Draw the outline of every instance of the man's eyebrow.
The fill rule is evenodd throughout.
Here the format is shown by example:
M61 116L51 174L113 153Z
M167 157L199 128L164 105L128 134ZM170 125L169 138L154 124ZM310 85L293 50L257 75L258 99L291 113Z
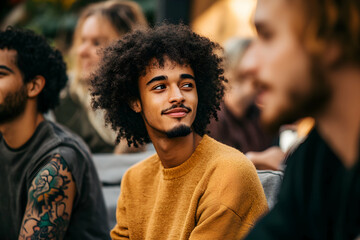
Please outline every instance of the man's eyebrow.
M12 73L13 73L15 72L11 69L4 65L0 65L0 69L3 69L8 71Z
M167 80L167 76L161 75L162 76L157 76L153 78L148 82L147 81L146 85L149 85L154 82L157 81Z
M191 79L195 80L195 77L190 74L181 74L180 77L182 79Z

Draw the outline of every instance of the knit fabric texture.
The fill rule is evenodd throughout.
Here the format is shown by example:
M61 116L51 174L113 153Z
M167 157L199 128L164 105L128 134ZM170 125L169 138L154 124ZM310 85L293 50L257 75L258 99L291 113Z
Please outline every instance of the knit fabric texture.
M205 134L196 149L189 159L177 167L164 169L157 154L154 155L130 168L124 175L121 185L121 193L118 201L117 212L117 224L111 232L112 239L151 239L155 240L168 239L228 239L242 239L253 226L259 217L267 211L267 204L265 196L254 166L242 153L235 149L220 143Z

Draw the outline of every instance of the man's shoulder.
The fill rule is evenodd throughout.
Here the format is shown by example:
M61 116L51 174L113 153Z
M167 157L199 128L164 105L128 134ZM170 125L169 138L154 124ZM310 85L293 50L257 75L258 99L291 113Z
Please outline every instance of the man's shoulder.
M74 233L86 224L94 225L98 224L98 229L83 229L83 235L97 234L101 233L104 237L108 230L107 226L106 211L101 190L101 186L98 177L90 152L86 146L80 138L59 124L47 120L44 133L42 133L45 139L52 143L48 145L46 143L42 144L43 150L42 157L35 160L37 166L30 172L29 181L35 179L37 173L41 173L41 169L46 170L48 163L51 163L56 158L60 160L59 169L66 169L71 176L76 188L76 195L73 202L73 210L72 214L75 219L69 227L67 231ZM89 218L90 215L96 218Z
M71 148L75 150L80 152L88 157L90 156L90 151L86 144L85 143L79 136L72 132L64 126L60 124L51 121L47 121L48 128L49 134L48 132L48 137L53 143L54 147L59 148Z
M149 175L153 175L155 172L159 172L160 170L160 161L158 156L155 152L154 154L143 160L135 164L128 169L125 174L128 178L132 178L134 177L138 179L141 179L141 177L149 177Z
M29 175L29 179L33 179L39 170L55 156L59 156L68 169L71 173L78 189L82 189L82 185L92 185L92 189L98 188L98 179L96 169L89 150L83 141L77 136L59 124L47 120L45 128L46 133L42 134L47 136L42 139L47 139L47 142L43 143L38 147L42 148L35 153L39 157L34 156L33 160L34 166Z
M36 149L32 150L33 154L32 159L40 166L49 159L55 154L59 154L66 162L69 166L72 171L74 171L77 169L85 169L89 164L92 165L91 159L91 155L89 150L85 143L79 137L72 133L64 127L56 123L49 121L45 121L41 127L40 131L41 132L37 134L39 139L36 142Z
M206 135L204 135L205 145L201 152L202 156L200 156L203 162L204 174L206 175L210 174L212 179L216 179L214 183L216 183L220 179L225 182L230 183L239 181L243 181L243 178L252 178L256 177L256 170L252 162L246 158L246 156L238 150L236 149L221 143L213 139Z
M213 142L209 144L209 154L205 168L204 174L204 178L206 181L205 190L211 198L216 199L222 204L233 210L240 209L244 207L245 202L249 203L255 201L262 204L261 208L266 209L266 200L255 168L252 162L246 158L246 156L236 149L210 139Z
M226 162L229 164L239 165L250 162L243 153L238 150L234 148L224 144L206 135L203 136L204 143L202 147L201 152L204 156L205 157L209 159L209 163L218 164Z
M323 156L332 154L332 151L326 143L321 137L315 127L311 132L290 150L288 156L286 160L287 165L302 165L306 163L311 165L315 162L319 162L319 154ZM318 159L317 161L314 161L314 157Z
M76 134L74 133L66 127L58 123L53 122L51 121L47 121L47 123L52 131L52 136L58 138L61 142L76 143L82 145L86 145L82 139Z

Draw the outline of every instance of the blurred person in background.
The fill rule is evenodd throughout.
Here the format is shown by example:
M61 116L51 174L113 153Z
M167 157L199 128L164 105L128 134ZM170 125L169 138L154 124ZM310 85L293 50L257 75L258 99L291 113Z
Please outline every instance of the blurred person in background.
M212 119L208 127L209 135L215 139L223 143L238 149L242 152L247 153L248 158L253 161L257 169L266 169L279 170L283 159L284 159L284 154L278 146L273 146L276 142L277 134L269 134L265 132L260 124L260 114L259 109L255 103L255 99L257 91L253 77L243 70L247 63L242 61L242 57L251 43L251 39L232 38L226 43L224 48L225 62L225 76L228 81L225 85L225 92L223 100L220 106L221 110L218 113L218 121Z
M259 36L248 50L244 57L250 62L248 69L255 77L260 90L258 100L263 106L261 114L262 122L270 129L278 129L280 125L294 122L301 117L312 116L315 121L315 126L304 141L288 158L284 178L277 205L255 227L247 239L323 239L352 240L360 238L360 162L359 158L360 134L360 7L358 0L327 1L297 0L290 1L284 0L259 0L255 15L255 25Z
M122 141L115 149L115 140L116 136L113 130L105 125L102 111L93 111L90 106L89 84L87 79L97 67L101 58L100 53L101 48L105 47L113 41L118 39L125 34L148 26L145 18L140 7L137 3L129 1L111 0L92 4L85 8L79 18L75 31L73 40L72 53L74 67L70 72L70 83L69 87L62 97L60 106L55 109L55 115L56 121L64 125L82 137L88 145L93 153L109 153L113 152L118 153L135 151L135 148L129 148L126 141Z
M0 239L109 239L109 227L107 223L106 210L98 177L88 149L84 142L77 136L58 125L44 118L44 114L55 107L59 101L59 93L65 86L67 81L66 66L59 51L52 49L44 38L28 30L20 30L8 27L5 31L0 31L0 190L1 194L0 203Z

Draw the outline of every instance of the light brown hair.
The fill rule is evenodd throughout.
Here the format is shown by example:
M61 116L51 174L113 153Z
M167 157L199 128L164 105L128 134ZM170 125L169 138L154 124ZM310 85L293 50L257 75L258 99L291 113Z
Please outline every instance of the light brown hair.
M71 51L71 55L74 61L73 66L73 78L70 87L70 95L78 97L85 98L87 94L87 87L80 80L82 75L80 71L80 62L78 54L76 54L76 50L81 43L81 32L84 22L91 16L98 15L107 19L120 36L138 29L147 28L148 24L140 6L136 2L119 0L112 0L90 4L83 10L79 18L75 29Z
M289 0L289 1L300 5L302 15L301 19L303 26L300 36L304 42L307 49L314 57L319 56L326 52L329 45L334 44L340 47L340 56L336 63L351 63L360 64L360 0Z

